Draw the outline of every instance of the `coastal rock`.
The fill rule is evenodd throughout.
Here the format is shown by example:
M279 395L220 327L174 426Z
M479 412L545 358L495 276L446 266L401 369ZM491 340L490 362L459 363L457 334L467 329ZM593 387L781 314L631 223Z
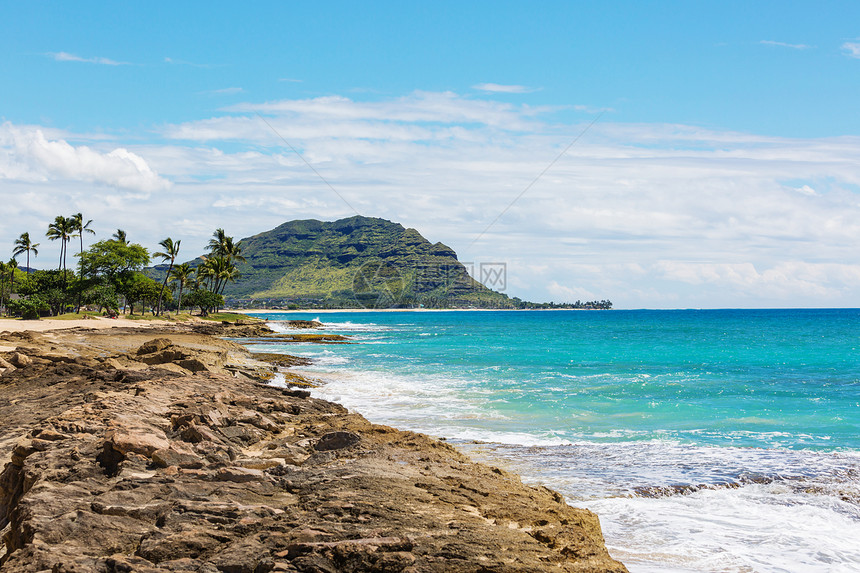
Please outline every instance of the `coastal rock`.
M9 372L0 379L0 460L4 466L0 478L0 569L5 573L194 571L208 573L387 571L397 572L502 571L621 572L627 569L608 555L595 514L566 505L560 495L545 488L527 487L513 474L474 463L446 443L418 434L374 424L336 404L316 399L303 392L267 386L249 378L208 371L182 375L140 362L138 358L191 344L184 333L158 333L171 344L137 355L144 335L111 333L111 339L71 332L63 335L67 353L86 358L114 349L116 361L137 366L135 370L116 370L105 360L79 363L51 362ZM228 353L239 361L248 358L224 341L197 336L194 345L202 363Z
M158 338L147 342L139 347L137 351L138 355L152 354L160 351L172 345L171 339L165 338Z
M321 328L323 325L323 323L317 320L291 320L287 322L288 326L292 328L303 329L312 329Z
M288 367L308 365L313 362L308 358L278 353L254 353L254 359L266 362L280 366Z
M25 354L18 352L13 352L9 358L9 363L14 366L18 368L23 368L29 365L33 362L31 358Z
M360 436L353 433L341 431L326 433L314 445L314 449L321 451L327 451L338 450L350 447L360 442Z
M249 324L247 320L241 320L234 323L198 323L188 326L196 332L202 334L217 336L242 337L252 337L267 336L275 333L263 323L258 321Z
M178 451L172 447L155 450L151 457L155 465L164 468L172 466L189 469L199 469L205 465L205 460L192 453Z
M152 432L146 432L131 430L113 430L108 432L106 441L104 447L109 448L121 455L123 455L133 452L149 457L157 450L163 449L167 449L170 445L163 433L154 428ZM157 432L162 435L154 433Z
M16 367L1 356L0 357L0 370L5 371L10 370L14 370Z
M136 360L148 365L158 365L179 373L218 372L223 371L228 352L211 350L204 351L176 345L166 338L159 338L150 341L139 347L136 353Z

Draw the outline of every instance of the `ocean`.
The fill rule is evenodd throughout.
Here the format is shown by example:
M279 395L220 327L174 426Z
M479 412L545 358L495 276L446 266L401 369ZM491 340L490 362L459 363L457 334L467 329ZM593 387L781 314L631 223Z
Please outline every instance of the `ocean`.
M327 332L350 335L357 344L333 345L267 343L251 349L307 356L315 362L302 370L325 382L313 395L341 403L375 422L443 437L475 459L518 472L526 483L545 485L562 493L569 503L598 513L610 553L634 572L860 572L860 309L802 310L555 311L474 311L325 313L318 316ZM314 318L315 314L259 314L278 330L288 330L281 321Z

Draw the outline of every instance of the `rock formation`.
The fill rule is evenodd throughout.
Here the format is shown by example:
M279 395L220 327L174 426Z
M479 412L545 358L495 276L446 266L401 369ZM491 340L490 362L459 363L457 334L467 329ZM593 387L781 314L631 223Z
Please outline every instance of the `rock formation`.
M310 397L306 391L270 386L259 381L273 366L257 361L239 344L175 328L161 331L58 331L42 334L0 335L1 345L17 349L0 355L0 535L0 571L7 573L50 571L54 573L188 571L207 573L323 572L528 571L627 571L607 554L595 514L568 506L558 493L528 486L506 471L474 463L446 443L422 435L373 424L338 405Z
M240 240L244 260L237 265L242 278L227 285L224 293L228 301L244 301L252 306L264 301L285 305L292 302L304 307L337 308L377 308L426 306L439 308L458 307L513 308L513 303L506 295L492 290L471 277L452 249L441 243L431 243L416 230L381 218L354 216L336 221L298 220L287 222L271 230ZM161 281L168 265L159 265L147 270L151 277ZM193 267L202 262L199 258L189 262Z

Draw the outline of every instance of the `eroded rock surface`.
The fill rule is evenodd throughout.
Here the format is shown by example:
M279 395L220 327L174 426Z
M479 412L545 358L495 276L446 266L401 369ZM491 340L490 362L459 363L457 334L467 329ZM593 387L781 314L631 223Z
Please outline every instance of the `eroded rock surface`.
M182 332L145 333L112 334L111 344L92 333L72 333L20 340L16 352L30 360L4 358L11 366L0 377L0 497L0 571L7 572L101 572L196 571L206 573L324 572L525 571L627 571L607 554L595 514L567 506L560 495L545 488L526 487L512 473L473 463L449 445L426 436L373 424L338 405L309 397L307 392L266 386L250 376L241 347L213 338L183 339ZM193 350L204 369L167 369ZM179 354L167 361L141 361L141 357L164 355L172 349Z

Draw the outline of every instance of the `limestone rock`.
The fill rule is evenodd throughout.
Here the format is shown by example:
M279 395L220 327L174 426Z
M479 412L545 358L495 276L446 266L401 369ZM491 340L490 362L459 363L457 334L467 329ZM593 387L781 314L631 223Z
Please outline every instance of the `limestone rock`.
M170 445L163 433L154 428L152 432L145 432L131 429L129 430L113 430L108 433L105 445L110 447L115 451L123 455L132 452L140 454L149 457L157 450L167 449Z
M159 449L153 452L151 457L155 465L165 468L171 466L176 466L181 468L194 469L202 468L205 464L205 460L196 455L177 451L171 447L164 449Z
M220 468L215 476L218 481L227 481L239 483L243 483L257 481L262 481L266 479L266 475L262 470L256 469L251 469L243 467Z
M144 363L151 365L168 363L181 360L187 358L188 354L177 348L172 346L152 353L146 353L137 359Z
M156 338L145 343L139 347L136 353L138 355L144 355L158 352L172 345L172 341L168 338Z
M9 362L14 366L18 368L23 368L31 364L32 364L33 360L28 356L20 352L13 352L9 358Z

